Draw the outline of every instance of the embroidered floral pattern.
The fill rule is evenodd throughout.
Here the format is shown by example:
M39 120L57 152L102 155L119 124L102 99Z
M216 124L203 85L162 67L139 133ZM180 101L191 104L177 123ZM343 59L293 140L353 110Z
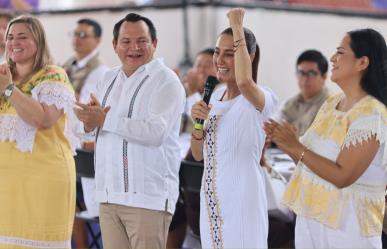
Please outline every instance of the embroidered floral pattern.
M380 235L382 228L384 205L385 185L376 185L372 183L356 182L346 188L340 189L315 174L302 163L299 163L284 195L283 203L291 208L298 215L315 219L331 228L339 229L349 202L354 201L356 214L360 227L363 236L375 236ZM331 160L335 161L341 150L368 140L372 137L376 138L383 150L381 165L386 170L387 149L385 145L387 138L387 111L384 105L371 96L366 96L347 112L340 112L335 109L344 95L337 95L328 99L319 112L311 127L301 139L302 143L312 151Z
M127 192L129 191L129 185L128 166L128 162L127 149L128 143L124 138L123 143L123 168L124 174L123 172L124 178L124 191ZM149 77L149 75L146 75L137 87L134 93L130 102L128 114L128 118L131 118L133 113L134 104L137 97L138 93L145 82Z
M18 86L19 89L39 102L49 105L53 105L58 109L62 109L67 116L67 121L65 125L64 133L72 147L73 153L78 142L78 138L73 133L73 128L76 121L72 108L75 101L74 93L66 75L62 69L56 66L51 65L44 68L37 73L28 81ZM5 141L7 140L16 142L16 147L23 152L32 152L34 142L37 129L26 122L16 115L15 109L11 106L9 102L1 100L0 105L0 110L2 114L0 118L0 140Z
M209 120L206 139L205 144L207 153L205 156L205 166L203 182L203 188L206 202L212 240L213 244L213 248L223 248L222 227L223 221L220 213L219 202L217 195L216 184L217 167L216 156L216 132L217 116L212 116Z

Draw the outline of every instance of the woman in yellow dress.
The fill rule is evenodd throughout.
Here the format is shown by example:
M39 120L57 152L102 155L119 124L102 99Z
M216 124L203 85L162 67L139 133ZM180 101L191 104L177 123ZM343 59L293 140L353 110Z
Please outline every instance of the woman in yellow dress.
M288 123L272 121L266 124L265 128L268 135L277 145L291 156L298 164L285 192L283 202L297 214L295 237L296 248L382 248L381 237L385 200L384 198L387 180L387 50L386 43L382 35L370 28L347 32L331 59L332 65L331 78L344 92L331 97L324 103L311 126L299 141L294 131Z
M37 18L30 16L21 16L14 19L9 23L6 33L6 57L9 65L0 65L0 143L0 248L71 248L70 240L74 216L75 198L75 170L73 156L75 140L71 132L70 116L75 98L73 89L64 70L59 67L50 64L50 57L43 27Z

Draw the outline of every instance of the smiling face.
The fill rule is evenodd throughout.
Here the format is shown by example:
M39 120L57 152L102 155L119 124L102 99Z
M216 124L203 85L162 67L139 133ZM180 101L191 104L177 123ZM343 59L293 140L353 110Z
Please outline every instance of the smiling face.
M331 57L330 61L332 62L332 69L331 80L339 85L343 84L344 82L348 82L352 79L359 79L363 73L364 69L362 65L362 60L365 58L356 58L354 53L350 45L351 41L350 37L347 34L342 40L335 54Z
M121 62L124 70L127 76L129 76L141 66L151 61L153 58L157 43L158 40L152 41L148 26L146 25L145 21L129 22L124 21L120 27L117 40L113 40L113 47Z
M31 32L24 23L14 23L10 28L6 38L6 48L10 59L17 64L33 64L37 53L37 45L35 41Z
M216 70L216 76L220 82L235 82L235 71L234 58L233 41L233 37L228 34L223 34L219 36L219 37L216 43L215 52L213 58L214 63Z

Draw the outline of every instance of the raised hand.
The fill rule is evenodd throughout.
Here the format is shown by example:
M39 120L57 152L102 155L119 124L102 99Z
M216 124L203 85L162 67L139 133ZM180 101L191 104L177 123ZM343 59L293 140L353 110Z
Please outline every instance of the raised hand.
M243 22L245 11L243 8L232 8L227 14L227 16L229 20L229 24L231 28L242 26L243 26Z

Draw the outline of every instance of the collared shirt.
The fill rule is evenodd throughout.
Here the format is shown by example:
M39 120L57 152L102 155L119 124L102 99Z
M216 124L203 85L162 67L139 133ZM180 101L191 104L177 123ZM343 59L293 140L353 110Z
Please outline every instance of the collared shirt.
M91 93L95 92L96 87L97 83L101 80L103 76L109 69L110 68L105 65L101 64L92 70L87 76L84 82L82 89L81 89L79 98L80 102L85 103L89 101ZM98 56L98 50L96 49L93 51L88 55L82 59L78 61L74 60L72 64L71 69L68 73L70 74L79 70L85 67L89 61L95 57L96 56Z
M107 114L104 125L99 131L96 146L96 172L95 176L96 182L96 198L98 202L105 202L154 210L167 211L173 214L178 194L178 173L180 165L180 151L178 141L181 115L184 111L185 95L183 87L175 73L164 65L160 59L155 59L147 64L140 67L128 78L121 68L116 68L106 73L102 82L97 85L96 92L101 104L112 107Z
M328 89L325 86L320 93L308 100L304 100L301 94L298 94L285 102L280 111L280 118L284 119L288 122L294 125L298 130L301 137L306 131L312 123L318 111L329 95Z

